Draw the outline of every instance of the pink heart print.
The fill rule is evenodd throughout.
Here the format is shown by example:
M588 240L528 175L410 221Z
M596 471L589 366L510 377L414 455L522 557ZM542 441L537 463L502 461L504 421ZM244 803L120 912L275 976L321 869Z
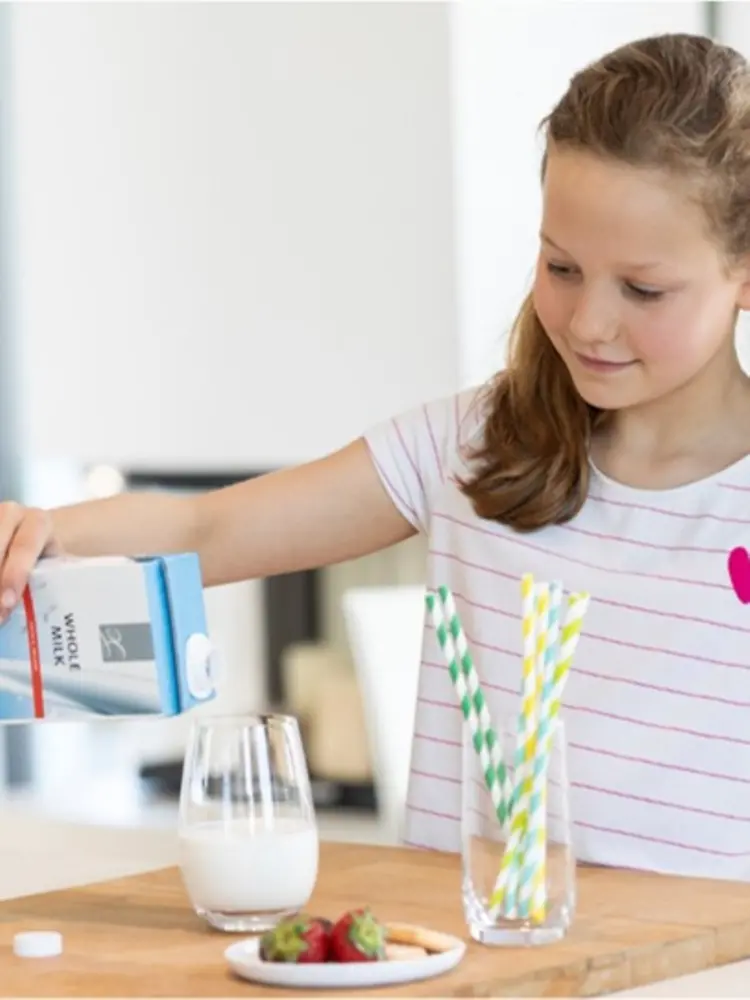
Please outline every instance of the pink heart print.
M728 559L728 570L730 579L737 598L744 604L750 603L750 556L744 547L736 547L730 553Z

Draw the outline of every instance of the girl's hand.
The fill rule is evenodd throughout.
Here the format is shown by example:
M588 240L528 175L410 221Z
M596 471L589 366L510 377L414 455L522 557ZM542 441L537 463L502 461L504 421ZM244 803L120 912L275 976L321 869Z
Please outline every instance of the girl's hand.
M54 535L52 518L47 511L25 507L17 503L5 502L0 504L0 621L5 620L18 603L27 584L31 572L41 556L59 554L62 550Z

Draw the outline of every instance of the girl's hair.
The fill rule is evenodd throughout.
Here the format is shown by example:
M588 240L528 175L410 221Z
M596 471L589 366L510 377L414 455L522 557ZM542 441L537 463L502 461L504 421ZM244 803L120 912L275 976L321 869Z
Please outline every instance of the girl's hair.
M684 178L705 212L710 234L730 261L750 251L750 68L739 52L700 36L677 34L649 38L623 46L574 75L564 96L541 124L549 146L584 150L611 160L639 167L666 169ZM508 365L489 385L483 439L472 453L471 476L460 483L479 517L497 520L522 532L571 520L586 500L589 482L589 448L593 430L610 420L610 413L589 406L576 391L567 369L545 333L530 295L524 302L511 332Z

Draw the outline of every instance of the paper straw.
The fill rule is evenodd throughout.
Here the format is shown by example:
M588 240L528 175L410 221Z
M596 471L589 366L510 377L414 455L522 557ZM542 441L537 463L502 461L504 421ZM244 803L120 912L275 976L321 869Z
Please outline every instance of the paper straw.
M546 813L547 794L546 769L543 765L543 748L538 741L544 730L545 695L549 690L548 680L553 672L559 634L559 613L562 596L562 586L556 583L549 586L538 595L538 626L536 667L538 679L536 705L536 739L534 749L534 760L530 767L531 775L524 829L513 870L514 882L513 886L516 916L522 919L530 917L535 922L541 922L539 915L546 913L546 854L547 836Z
M537 632L537 601L533 576L525 573L521 582L522 610L522 647L523 653L522 664L521 707L518 718L515 759L515 770L514 806L516 796L521 793L526 771L524 765L528 748L529 752L533 748L526 745L533 737L535 722Z
M505 787L508 783L507 773L501 757L501 751L478 680L475 667L467 652L459 659L453 635L433 594L428 592L425 602L434 622L438 641L445 658L464 718L470 729L473 746L478 755L486 787L489 791L498 820L505 830L508 825L509 793ZM459 625L456 630L463 637L463 632Z
M527 823L528 797L531 791L532 769L535 752L538 700L541 689L546 639L546 620L549 598L549 586L543 583L535 584L531 574L524 574L521 583L522 609L522 636L523 646L521 708L518 718L511 833L509 840L514 846L512 852L507 849L503 860L504 910L505 916L515 919L519 871L522 860L520 849Z
M545 735L540 739L538 760L535 770L535 787L530 797L526 841L518 887L518 911L521 918L529 917L535 922L543 922L546 911L546 805L546 773L561 702L559 698L548 703L549 714L545 720ZM567 668L562 676L563 684Z
M583 619L588 608L590 597L588 593L583 592L570 595L560 634L560 645L548 691L542 696L551 700L560 699L561 695L561 686L558 675L567 673L570 667L580 638Z
M548 790L546 769L542 769L538 775L535 765L534 774L534 783L541 800L540 807L537 811L538 822L527 830L526 842L523 847L524 865L527 857L537 853L538 861L531 884L530 917L533 923L542 923L546 916L547 892L547 804ZM542 732L549 708L549 695L551 691L555 665L559 650L561 607L563 596L562 584L558 581L553 581L550 585L548 613L547 645L545 651L540 713L540 731Z
M563 587L561 582L555 581L550 583L548 617L548 640L545 655L543 695L548 681L554 670L554 666L559 655L559 646L561 625L563 596Z
M490 899L491 911L495 917L508 892L513 894L513 915L523 918L530 916L535 922L543 921L546 907L546 771L565 684L580 635L582 622L589 603L589 594L582 593L570 595L562 627L559 650L551 675L547 679L542 695L536 752L532 770L532 786L528 799L523 805L523 814L527 821L526 829L515 822L519 812L514 812L513 830L507 846L494 891ZM514 867L521 861L522 869L517 886L511 883ZM521 846L526 833L525 856L521 857ZM508 915L507 900L503 911Z
M457 651L460 665L465 678L473 706L479 717L480 724L492 737L492 743L489 749L501 788L506 814L508 820L511 801L512 788L503 757L503 748L497 738L496 730L493 726L479 680L478 674L469 651L466 636L456 609L452 593L446 586L440 586L437 591L442 605L443 614Z

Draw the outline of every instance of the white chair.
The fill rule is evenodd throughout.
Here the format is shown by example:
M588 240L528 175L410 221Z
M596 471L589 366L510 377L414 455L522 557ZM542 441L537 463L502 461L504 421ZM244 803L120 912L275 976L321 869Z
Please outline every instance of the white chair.
M406 800L423 633L425 588L421 586L396 586L392 587L355 588L345 592L341 604L362 696L380 816L385 839L395 842L400 838Z

